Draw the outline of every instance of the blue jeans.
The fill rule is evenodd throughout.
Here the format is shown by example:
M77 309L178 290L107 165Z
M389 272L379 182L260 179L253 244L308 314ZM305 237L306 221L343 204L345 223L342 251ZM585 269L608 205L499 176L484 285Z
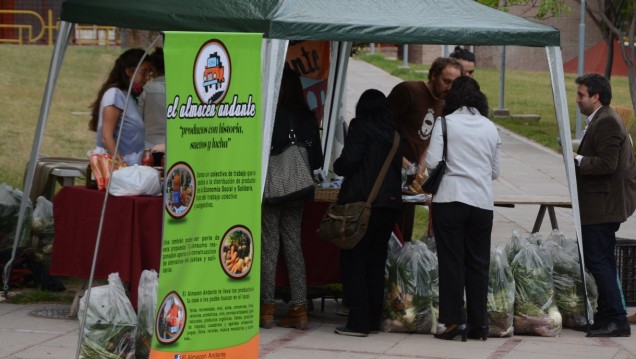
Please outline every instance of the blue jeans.
M596 281L598 289L598 301L597 312L594 319L602 324L613 321L621 323L624 323L626 319L626 312L623 304L622 293L617 280L617 273L615 251L616 242L615 233L620 228L620 223L603 223L603 224L582 225L583 248L586 268L590 271Z

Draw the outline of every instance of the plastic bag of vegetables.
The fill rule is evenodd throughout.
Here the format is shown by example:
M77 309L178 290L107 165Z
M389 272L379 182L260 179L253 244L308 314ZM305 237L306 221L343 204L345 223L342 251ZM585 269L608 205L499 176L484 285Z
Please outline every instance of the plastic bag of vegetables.
M137 321L137 317L129 300L126 295L118 273L111 273L108 277L108 285L90 288L90 302L87 306L88 293L81 299L78 316L84 327L84 336L81 343L80 358L102 358L112 359L133 358L135 354L135 336Z
M542 259L537 245L530 244L522 248L516 255L511 264L512 273L515 281L514 330L515 334L532 334L550 337L558 336L562 328L562 319L555 302L555 292L551 273Z
M7 184L3 183L0 186L0 250L8 248L12 248L16 232L21 202L23 195L22 191L13 188ZM30 247L32 220L33 206L30 200L27 200L26 209L20 237L18 241L18 247Z
M505 250L507 255L508 263L511 263L514 258L519 251L525 246L529 244L529 242L523 238L520 232L515 229L512 232L511 241L505 246Z
M508 262L506 253L503 245L497 245L491 252L491 260L489 272L489 283L487 299L487 305L489 329L489 336L498 337L505 337L512 336L514 332L513 322L514 310L515 284L512 272Z
M435 238L434 236L430 236L424 235L422 239L422 240L427 246L431 251L431 252L436 253L437 251L436 245Z
M150 353L150 347L154 329L157 304L158 274L153 270L144 270L141 275L138 290L138 318L136 336L136 358L148 358Z
M52 251L54 235L53 210L53 203L42 196L39 196L36 201L36 205L33 212L32 227L32 247L35 253L36 260L42 263L44 273L49 273L50 255Z
M563 318L563 326L568 328L581 329L585 327L587 323L586 318L586 310L584 298L583 284L581 280L580 267L576 247L571 246L560 246L554 242L549 242L544 244L545 252L550 254L553 264L553 279L555 290L555 297L558 308ZM586 273L586 283L588 291L588 301L591 307L592 303L596 303L597 293L596 285L590 274Z
M431 274L436 277L437 261L435 256L423 242L405 242L394 265L389 272L388 288L384 303L384 313L383 330L387 332L422 333L432 333L437 326L436 311L434 307L434 291Z
M385 264L385 289L389 287L386 285L388 282L390 269L394 266L400 251L401 251L403 245L401 241L397 237L394 233L392 233L388 245L387 255L387 259Z
M573 242L568 240L567 240L565 236L561 230L557 229L553 229L549 236L546 239L542 244L544 244L552 242L556 244L561 247L565 246L567 242Z
M36 201L36 205L33 212L32 225L32 234L41 238L52 238L54 233L53 216L53 203L42 196L39 196Z

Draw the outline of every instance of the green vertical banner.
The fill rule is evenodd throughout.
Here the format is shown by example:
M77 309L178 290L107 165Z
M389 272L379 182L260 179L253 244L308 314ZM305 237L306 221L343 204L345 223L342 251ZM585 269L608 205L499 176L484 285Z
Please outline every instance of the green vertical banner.
M261 200L260 196L262 123L261 98L261 34L166 32L164 46L167 106L167 139L162 257L160 267L155 329L150 359L192 359L203 358L246 359L258 357L258 324L260 288Z

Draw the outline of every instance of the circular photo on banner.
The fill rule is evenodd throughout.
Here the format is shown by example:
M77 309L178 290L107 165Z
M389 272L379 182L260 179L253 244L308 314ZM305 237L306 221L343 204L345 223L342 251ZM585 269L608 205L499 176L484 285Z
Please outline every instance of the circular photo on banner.
M161 344L171 344L177 341L183 332L185 327L187 314L186 308L184 303L176 291L171 291L164 299L160 305L155 324L156 336Z
M220 40L214 39L208 41L201 46L195 60L193 71L193 76L194 88L201 103L206 104L219 104L225 97L229 88L231 75L231 63L229 54L224 44Z
M168 170L165 178L166 184L166 195L164 199L166 210L172 218L182 218L186 216L192 207L196 194L195 177L192 169L186 162L177 162Z
M247 227L241 225L237 225L230 228L223 236L219 252L219 256L222 267L224 271L230 278L237 279L245 277L251 269L253 262L254 247L253 238L251 232Z

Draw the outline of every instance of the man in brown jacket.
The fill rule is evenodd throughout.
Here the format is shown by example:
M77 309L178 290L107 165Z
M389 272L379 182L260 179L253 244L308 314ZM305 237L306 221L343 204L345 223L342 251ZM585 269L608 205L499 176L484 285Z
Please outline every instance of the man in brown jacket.
M609 81L604 76L597 74L587 74L577 78L577 103L582 114L587 116L587 126L577 152L574 153L582 229L582 237L585 265L594 277L598 286L598 306L594 318L594 325L586 336L593 337L631 336L631 332L622 298L622 294L617 278L615 251L616 238L615 233L623 222L634 212L636 201L636 165L630 139L623 122L617 114L609 107L612 95Z
M422 193L421 187L426 178L424 174L425 168L425 156L429 143L435 119L441 115L444 105L444 100L454 80L462 74L463 68L457 59L439 57L432 64L428 73L428 81L405 81L396 85L387 97L396 122L397 128L401 135L404 152L402 166L406 171L413 165L417 166L418 170L412 183L407 183L411 192ZM412 234L414 215L414 206L404 206L399 222L404 240L410 240Z

